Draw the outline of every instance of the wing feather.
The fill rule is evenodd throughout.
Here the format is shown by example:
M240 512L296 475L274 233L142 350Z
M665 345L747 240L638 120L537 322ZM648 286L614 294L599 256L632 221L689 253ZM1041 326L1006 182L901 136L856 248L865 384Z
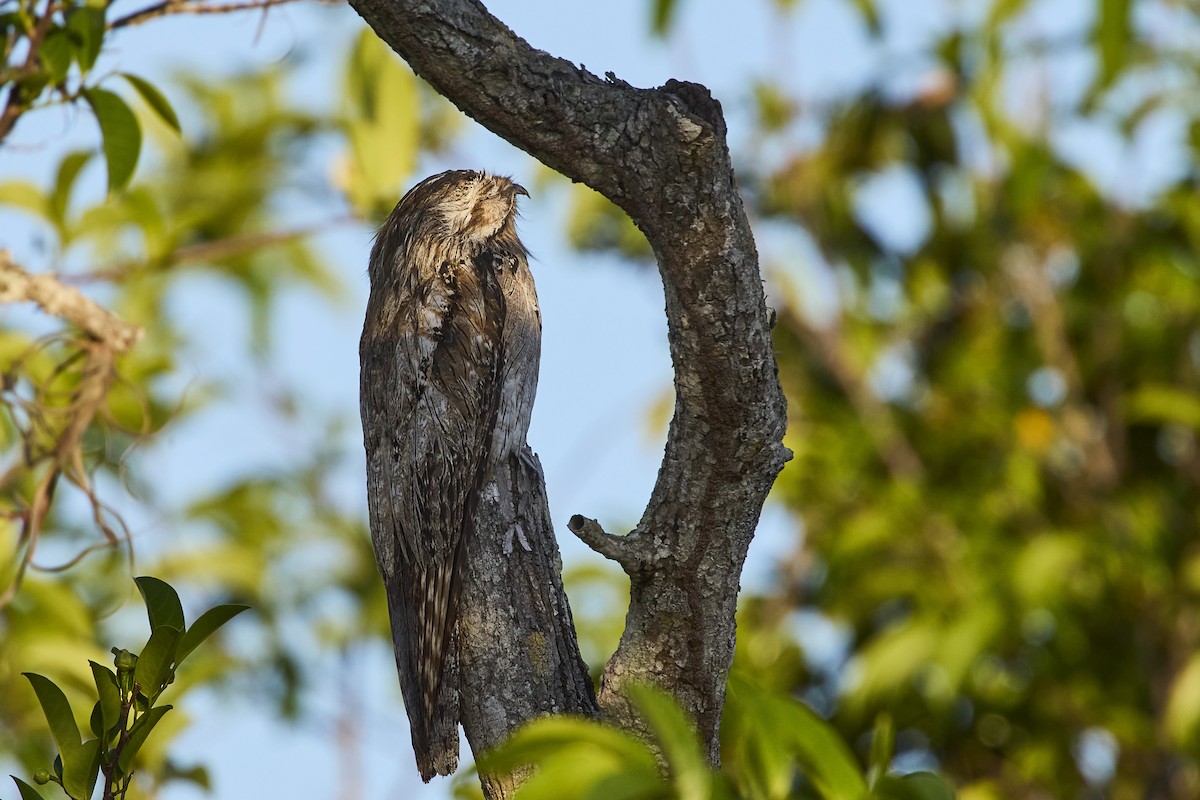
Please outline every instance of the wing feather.
M399 671L412 725L419 766L433 739L448 739L450 734L430 728L447 716L457 736L457 687L443 693L444 671L452 640L466 552L480 492L485 480L502 385L505 300L490 266L491 257L483 254L446 263L428 276L407 264L396 265L403 279L399 292L372 294L372 301L395 306L379 312L379 318L393 321L389 330L365 331L359 351L363 367L361 401L367 457L368 493L373 541L388 592ZM441 713L433 706L453 703L453 714Z

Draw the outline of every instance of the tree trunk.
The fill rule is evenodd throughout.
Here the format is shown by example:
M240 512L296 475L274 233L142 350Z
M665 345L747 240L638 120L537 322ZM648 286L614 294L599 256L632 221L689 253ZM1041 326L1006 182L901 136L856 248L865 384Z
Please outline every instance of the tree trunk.
M474 752L481 753L498 746L514 729L535 716L551 713L599 714L590 678L579 652L569 606L561 581L561 563L550 517L541 466L527 446L495 477L507 489L485 494L479 508L460 601L458 629L460 708L463 725ZM493 775L480 770L486 797L493 799L510 797L523 775ZM524 533L524 539L509 534L517 524ZM508 506L499 498L510 497Z
M693 717L712 763L717 763L719 721L734 648L734 614L743 562L769 488L790 454L781 442L786 426L786 404L778 382L755 246L733 175L721 107L703 86L672 81L657 89L637 89L609 74L606 80L528 45L474 0L350 0L358 14L432 86L481 124L565 175L602 193L628 213L653 246L664 285L676 390L675 411L658 480L640 524L626 537L608 535L593 521L576 515L568 526L590 546L619 563L631 577L631 603L619 648L604 670L598 704L604 717L629 728L641 728L620 689L633 682L653 683L672 693ZM519 543L507 559L497 559L495 538L472 554L461 613L464 624L462 698L464 728L476 753L492 747L528 717L547 711L595 714L595 702L581 684L578 653L558 570L558 555L545 506L543 476L530 463L518 466L520 504L531 510L527 552ZM482 630L514 632L502 643L470 633L476 623ZM484 778L489 797L505 796L506 789ZM502 531L504 513L487 530Z

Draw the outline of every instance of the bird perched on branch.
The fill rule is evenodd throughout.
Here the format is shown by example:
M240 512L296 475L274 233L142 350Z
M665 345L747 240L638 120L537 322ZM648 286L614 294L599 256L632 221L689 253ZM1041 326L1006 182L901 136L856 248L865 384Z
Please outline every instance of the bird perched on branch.
M524 446L536 387L540 345L540 318L526 251L516 232L517 196L529 193L507 178L457 169L427 178L404 195L378 233L368 263L371 288L360 346L360 384L371 531L377 562L385 583L396 658L417 764L424 781L457 767L459 707L455 629L460 594L480 496L503 463Z

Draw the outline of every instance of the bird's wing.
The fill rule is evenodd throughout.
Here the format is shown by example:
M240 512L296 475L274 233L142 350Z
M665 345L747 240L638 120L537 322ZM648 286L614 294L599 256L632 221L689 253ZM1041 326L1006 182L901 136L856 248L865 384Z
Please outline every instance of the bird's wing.
M492 443L492 462L498 464L525 445L537 386L540 357L541 319L533 279L524 252L503 257L496 271L505 304L504 358L495 436Z
M444 266L423 281L419 280L385 302L398 306L385 328L364 336L360 352L362 364L361 397L373 530L393 534L396 543L376 542L408 564L429 566L446 560L455 550L463 527L468 496L477 490L494 426L503 364L504 300L494 277L481 258Z
M396 305L376 309L377 318L390 322L361 341L361 399L367 457L368 493L373 541L388 592L397 657L419 762L429 736L438 736L434 719L465 566L465 550L487 466L487 458L496 421L503 360L504 300L487 258L482 256L422 273L419 269L400 270L409 285L372 301Z

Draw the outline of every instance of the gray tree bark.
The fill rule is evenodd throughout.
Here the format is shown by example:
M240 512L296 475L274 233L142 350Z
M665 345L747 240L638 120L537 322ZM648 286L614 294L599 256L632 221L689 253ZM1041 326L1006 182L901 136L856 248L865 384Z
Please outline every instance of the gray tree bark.
M595 550L618 562L631 578L631 603L619 649L604 669L598 701L602 716L628 728L642 729L621 688L636 681L658 685L674 695L694 719L715 765L725 683L734 652L735 612L741 569L768 491L790 454L782 444L787 411L777 376L755 245L734 178L720 105L703 86L675 81L655 89L637 89L609 74L606 80L528 45L474 0L349 0L361 16L424 79L476 121L568 177L594 188L625 210L650 240L663 281L677 397L659 477L641 522L628 536L612 536L584 516L573 517L568 527ZM531 458L510 469L519 497L517 508L484 510L483 545L473 551L460 614L463 723L474 751L487 751L528 718L547 712L597 713L583 670L559 574L557 549L546 509L544 483ZM529 546L502 558L502 530L523 513ZM505 797L519 777L484 777L489 797Z
M547 503L544 478L537 458L527 446L495 479L506 487L484 495L476 517L476 536L469 549L457 624L461 723L476 754L492 749L525 721L548 713L573 713L594 716L599 713L590 676L580 655L569 607L561 581L561 563ZM523 779L523 774L495 774L479 770L486 798L508 798ZM509 534L517 524L524 533L524 539Z

